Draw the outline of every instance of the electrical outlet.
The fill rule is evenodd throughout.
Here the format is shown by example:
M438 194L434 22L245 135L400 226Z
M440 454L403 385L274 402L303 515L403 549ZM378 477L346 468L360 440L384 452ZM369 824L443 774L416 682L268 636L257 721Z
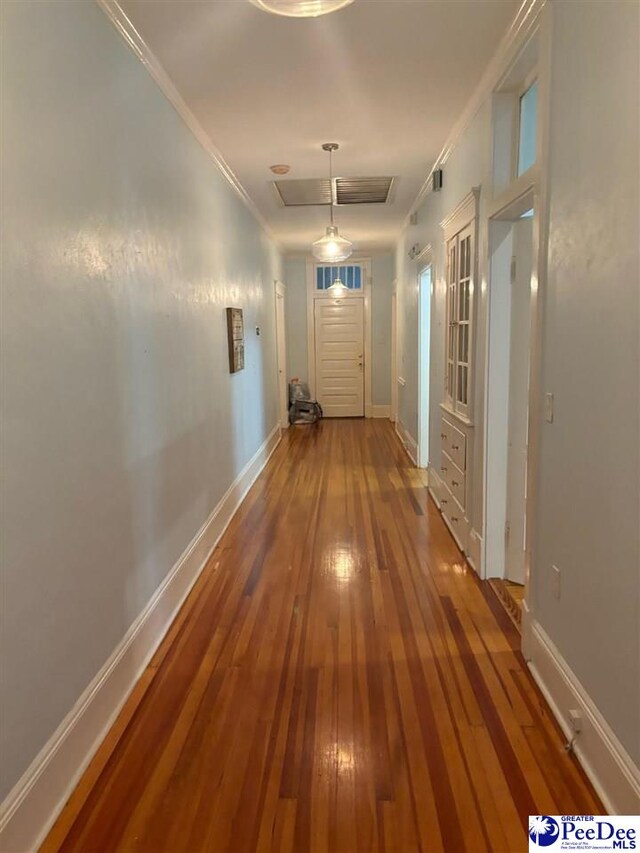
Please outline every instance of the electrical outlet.
M545 412L545 420L549 423L553 423L554 415L554 397L553 393L545 393L545 402L544 406Z
M553 595L555 599L560 599L561 595L561 578L560 569L556 566L552 564L551 571L551 590Z

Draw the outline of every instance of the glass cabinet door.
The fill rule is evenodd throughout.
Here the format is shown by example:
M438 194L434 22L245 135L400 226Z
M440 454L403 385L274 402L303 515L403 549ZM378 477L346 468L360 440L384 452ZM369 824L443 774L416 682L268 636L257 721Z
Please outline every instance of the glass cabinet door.
M446 401L454 410L468 418L470 408L470 394L473 304L473 269L474 251L473 224L470 224L447 242L447 322L445 387Z

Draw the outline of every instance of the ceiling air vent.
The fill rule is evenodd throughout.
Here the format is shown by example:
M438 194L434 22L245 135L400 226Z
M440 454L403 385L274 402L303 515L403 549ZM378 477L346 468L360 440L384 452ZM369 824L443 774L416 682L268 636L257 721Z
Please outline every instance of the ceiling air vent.
M334 180L335 190L335 202L339 205L364 204L382 204L388 201L394 177L367 177L359 178L342 177ZM275 181L274 185L284 206L328 205L332 203L331 185L329 179L292 179Z
M287 206L322 205L330 205L332 200L331 185L329 179L294 179L288 180L275 181L274 184L283 204Z
M360 178L336 178L336 200L338 205L361 204L382 204L387 202L393 181L393 177L364 177Z

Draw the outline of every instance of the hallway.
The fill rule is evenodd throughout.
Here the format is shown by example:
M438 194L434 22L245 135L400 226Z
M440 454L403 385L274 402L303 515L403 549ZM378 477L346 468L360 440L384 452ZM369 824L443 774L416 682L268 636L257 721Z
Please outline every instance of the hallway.
M322 421L317 427L289 429L214 552L180 614L45 843L44 851L307 851L483 851L525 851L528 814L593 814L602 809L578 766L564 750L562 738L518 651L520 638L488 586L479 582L465 563L387 420Z

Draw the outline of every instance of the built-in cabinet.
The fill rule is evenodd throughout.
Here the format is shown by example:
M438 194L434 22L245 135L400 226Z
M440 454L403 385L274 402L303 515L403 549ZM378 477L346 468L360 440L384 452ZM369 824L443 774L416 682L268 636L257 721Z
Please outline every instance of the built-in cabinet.
M446 317L444 397L441 405L440 454L433 491L444 519L461 549L467 554L469 550L472 465L474 430L472 415L473 350L475 317L474 292L477 266L476 251L477 209L478 193L474 190L442 224L446 253Z
M443 413L441 420L441 452L439 477L440 481L439 498L440 508L447 523L462 550L466 551L468 547L469 526L468 509L470 497L468 493L468 478L467 448L471 446L471 441L468 441L467 432L471 428L455 423L453 416Z

